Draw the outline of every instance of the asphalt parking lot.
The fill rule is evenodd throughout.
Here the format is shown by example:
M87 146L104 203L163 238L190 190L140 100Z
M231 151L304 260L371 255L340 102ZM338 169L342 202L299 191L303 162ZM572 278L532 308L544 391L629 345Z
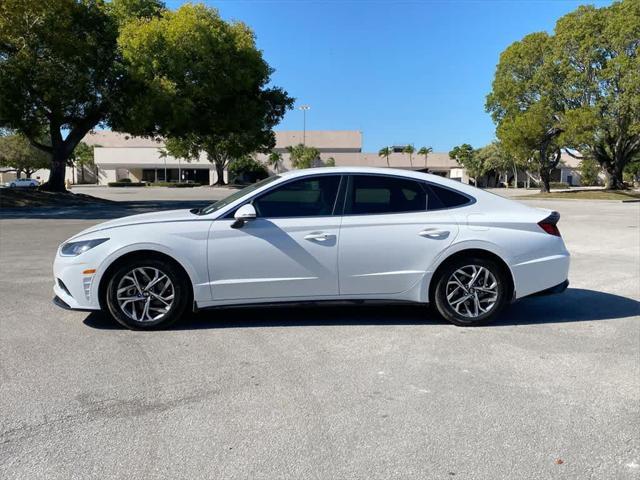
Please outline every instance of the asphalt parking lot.
M226 192L201 188L181 203L171 196L144 200L131 195L129 203L63 210L45 209L0 212L0 473L1 479L152 478L191 479L207 478L296 479L318 478L405 479L623 479L640 477L640 204L602 201L533 201L529 204L557 210L563 215L559 225L572 256L571 286L563 295L526 299L510 307L495 325L478 328L455 328L417 307L227 308L193 315L168 332L134 332L122 329L99 315L60 310L51 304L51 262L57 245L76 232L104 219L151 209L198 206Z

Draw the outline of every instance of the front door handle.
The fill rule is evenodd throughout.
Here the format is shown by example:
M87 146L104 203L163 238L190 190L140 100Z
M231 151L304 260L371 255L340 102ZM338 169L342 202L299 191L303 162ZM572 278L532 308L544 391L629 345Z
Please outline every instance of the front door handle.
M303 237L307 240L314 241L319 241L321 242L329 240L332 236L332 235L321 232L313 232Z
M441 230L433 228L427 228L417 233L421 236L426 238L439 239L447 238L450 232L446 230Z

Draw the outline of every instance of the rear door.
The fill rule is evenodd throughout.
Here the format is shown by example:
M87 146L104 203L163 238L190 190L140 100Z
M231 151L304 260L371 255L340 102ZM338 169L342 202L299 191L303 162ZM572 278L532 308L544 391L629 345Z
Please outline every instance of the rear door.
M345 207L339 238L340 295L394 294L408 290L423 278L426 271L440 253L451 244L458 232L457 223L448 210L428 210L430 192L425 183L405 177L381 175L353 175L348 177Z

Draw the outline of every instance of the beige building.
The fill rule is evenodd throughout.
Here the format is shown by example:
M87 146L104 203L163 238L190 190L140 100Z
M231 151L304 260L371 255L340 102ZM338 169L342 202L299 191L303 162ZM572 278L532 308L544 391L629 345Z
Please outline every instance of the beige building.
M99 183L104 184L126 178L136 181L191 181L211 184L216 181L215 169L204 154L196 161L189 162L169 156L164 156L162 152L162 142L109 131L100 131L88 135L83 141L95 147L95 162L98 168ZM342 130L334 131L276 131L276 144L274 150L282 154L284 160L278 171L287 171L292 167L286 148L302 143L317 148L320 152L318 166L324 164L332 158L337 166L387 166L387 159L374 153L362 152L362 133L358 131ZM464 181L468 181L465 171L445 153L434 152L429 155L426 164L423 156L413 155L411 159L409 155L396 151L389 156L388 167L423 169L428 168L430 172ZM267 155L259 153L254 158L266 165Z
M94 154L96 168L84 172L85 183L95 182L96 174L99 185L128 178L132 181L156 182L161 181L190 181L211 185L217 180L214 166L209 162L203 153L198 160L189 162L163 154L163 141L109 131L96 131L86 136L83 141L95 147ZM276 131L276 144L274 150L282 154L284 160L277 170L281 172L291 169L291 163L286 148L302 143L320 150L317 166L321 166L332 158L337 166L369 166L407 168L422 170L468 183L469 178L465 170L461 167L444 152L432 152L425 161L424 156L413 154L411 158L408 154L402 153L403 146L392 147L393 153L387 158L378 156L377 152L362 152L362 132L354 130L337 130L333 131ZM575 185L580 185L576 159L563 155L564 166L558 171L557 179ZM69 168L66 176L74 183L81 183L82 173ZM40 170L33 177L45 182L48 177L48 170ZM267 155L259 153L253 157L266 165Z

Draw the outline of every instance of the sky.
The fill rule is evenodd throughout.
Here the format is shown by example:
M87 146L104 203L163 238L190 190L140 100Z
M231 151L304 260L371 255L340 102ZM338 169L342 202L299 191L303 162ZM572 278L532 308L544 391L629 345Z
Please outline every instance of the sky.
M387 145L413 144L417 147L432 146L434 150L447 152L455 145L467 142L478 148L492 141L496 128L484 108L500 53L513 42L534 31L552 31L558 18L586 2L604 7L610 1L534 0L450 0L394 1L354 0L339 1L279 0L206 0L207 4L218 9L225 20L239 20L249 25L256 34L258 47L273 68L272 83L285 89L296 101L296 109L288 112L276 130L303 130L303 113L297 107L304 104L311 107L306 116L307 130L359 130L363 132L363 151L376 151ZM168 0L166 5L174 9L184 2Z

